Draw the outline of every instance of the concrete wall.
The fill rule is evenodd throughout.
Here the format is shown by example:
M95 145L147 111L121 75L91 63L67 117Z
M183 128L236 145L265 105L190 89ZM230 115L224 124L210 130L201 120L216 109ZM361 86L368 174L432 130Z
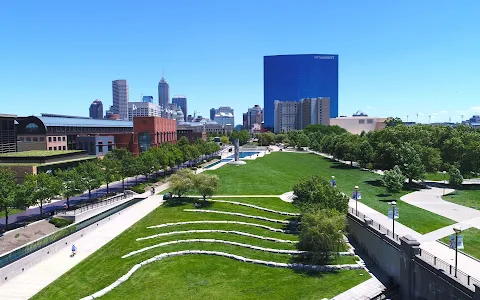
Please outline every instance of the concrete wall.
M122 215L122 211L114 210L118 207L116 207L111 210L112 214L107 216L91 225L80 230L66 237L39 250L0 269L0 285L20 274L29 268L32 267L50 255L59 251L65 251L65 255L69 255L72 243L100 226L114 218L118 217ZM134 197L131 201L135 199L138 201L132 202L132 204L145 199L145 198ZM128 206L121 209L131 207Z

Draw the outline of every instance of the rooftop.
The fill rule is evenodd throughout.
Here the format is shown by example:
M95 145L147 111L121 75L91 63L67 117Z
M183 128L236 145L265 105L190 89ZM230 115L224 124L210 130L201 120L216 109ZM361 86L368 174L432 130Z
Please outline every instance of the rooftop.
M133 122L131 121L114 120L102 119L80 118L72 117L57 117L43 116L43 115L36 118L40 119L46 127L53 126L51 127L62 126L67 126L90 127L133 127Z
M80 153L85 151L81 150L52 150L54 151L48 150L50 151L44 150L30 150L32 151L14 152L0 154L0 157L48 157L66 154L75 153Z

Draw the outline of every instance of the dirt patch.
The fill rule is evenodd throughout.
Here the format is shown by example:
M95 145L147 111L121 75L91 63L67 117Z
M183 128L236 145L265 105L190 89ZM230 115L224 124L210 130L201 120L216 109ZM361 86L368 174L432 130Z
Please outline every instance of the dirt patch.
M8 232L2 236L0 236L0 254L10 251L16 248L26 244L58 230L54 225L50 223L46 220L41 221L23 228Z

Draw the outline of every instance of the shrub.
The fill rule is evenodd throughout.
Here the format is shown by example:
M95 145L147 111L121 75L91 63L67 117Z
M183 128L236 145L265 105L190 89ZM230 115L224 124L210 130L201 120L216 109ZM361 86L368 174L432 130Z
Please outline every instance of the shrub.
M144 193L146 188L145 184L142 183L142 184L137 185L130 188L130 190L134 191L135 193L142 194Z
M451 167L449 171L449 178L450 176L449 184L453 186L460 186L463 182L464 179L460 172L457 168L453 167Z
M73 223L73 221L63 218L55 217L48 222L54 225L55 227L60 228L67 226Z
M346 214L348 207L348 198L342 194L339 190L331 186L330 183L318 176L312 176L311 178L305 179L294 185L293 190L296 197L294 200L294 204L302 208L302 210L306 210L313 205L322 209L333 209Z

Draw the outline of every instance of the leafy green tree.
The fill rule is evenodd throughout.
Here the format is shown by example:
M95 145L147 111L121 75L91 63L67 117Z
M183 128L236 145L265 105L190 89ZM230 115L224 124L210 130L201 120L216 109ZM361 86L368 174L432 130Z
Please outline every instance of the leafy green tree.
M457 186L457 187L462 185L464 179L460 172L458 168L455 167L451 167L449 170L449 184L453 186Z
M182 138L181 136L179 140L178 138L177 145L181 148L182 148L190 144L188 140L185 136L182 136Z
M204 140L200 138L198 138L195 142L194 144L197 148L201 155L206 155L207 153L207 142ZM228 138L227 139L228 141Z
M401 118L395 117L389 117L384 121L387 127L391 127L403 124L403 120L402 122Z
M229 140L227 136L221 136L220 138L220 142L224 145L225 145L229 144Z
M60 194L62 187L62 183L61 179L49 173L39 173L34 175L30 174L26 174L24 182L24 185L26 189L26 193L31 201L28 202L38 204L40 209L40 215L43 215L43 205L46 203L50 203L52 198Z
M285 134L276 134L275 137L275 142L280 143L284 143L285 138L286 140L287 135Z
M301 221L301 229L299 235L299 249L309 252L307 252L312 263L327 264L332 255L333 254L337 254L343 242L343 232L345 229L345 213L342 213L334 209L322 209L316 208L302 214Z
M419 154L414 147L407 143L401 147L400 152L400 164L399 166L403 173L408 179L410 184L414 180L419 180L425 178L425 168Z
M154 151L150 151L150 149L154 149L155 148L151 148L148 150L140 154L137 160L139 170L139 174L140 173L144 175L148 181L148 176L153 173L157 172L160 168L160 166L159 162L155 156Z
M323 179L319 176L313 176L307 179L304 179L295 184L293 188L295 198L293 203L304 209L311 207L313 205L321 209L334 209L342 213L346 213L348 209L348 198L337 189L331 186L329 182Z
M360 167L365 168L373 161L374 153L373 147L371 146L367 139L361 141L359 145L356 150L356 156Z
M78 195L84 192L87 188L83 179L75 167L74 169L62 170L57 171L56 174L62 181L61 195L66 198L67 202L67 207L70 208L70 198L74 196Z
M0 210L5 213L5 230L8 230L8 220L9 214L13 209L23 207L26 205L26 198L22 191L22 186L16 184L15 179L15 172L7 168L0 168Z
M310 143L310 140L306 134L302 133L298 135L297 142L297 148L300 149L304 147L308 147Z
M195 190L199 192L202 196L204 201L205 201L207 196L211 196L218 190L219 184L219 177L215 175L205 174L206 173L201 173L193 177L193 181Z
M395 194L401 191L405 182L406 177L403 175L399 167L395 166L392 170L385 171L385 173L382 179L383 184L386 188L388 192Z
M432 147L419 146L417 147L419 155L422 161L425 166L426 171L431 172L435 172L439 170L442 164L442 161L441 154L440 150Z
M122 180L122 188L123 192L125 189L125 185L124 181L126 177L131 175L132 171L132 166L134 163L134 158L132 154L128 150L121 148L115 148L106 155L108 155L119 163L119 174Z
M107 194L109 194L110 190L109 189L109 184L119 178L119 177L121 166L120 162L112 157L109 151L103 158L100 162L101 170L102 168L103 179L106 183L107 190Z
M173 194L178 195L176 196L181 197L185 194L190 191L194 188L194 176L195 176L190 170L186 169L182 169L177 172L170 177L170 188Z
M88 189L89 199L91 201L91 191L100 187L102 183L102 179L103 175L100 164L97 160L92 160L94 161L90 161L80 164L76 167L76 171L81 179L85 188Z

